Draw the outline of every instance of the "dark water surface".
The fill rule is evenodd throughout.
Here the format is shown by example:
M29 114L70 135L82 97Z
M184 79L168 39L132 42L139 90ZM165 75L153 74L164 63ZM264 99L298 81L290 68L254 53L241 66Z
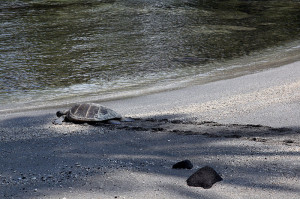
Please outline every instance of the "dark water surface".
M300 50L300 0L262 0L258 1L242 0L129 0L0 0L0 110L8 109L12 104L29 104L39 106L65 102L72 99L76 101L93 100L103 100L116 97L123 97L179 87L188 82L203 82L222 78L226 75L245 74L250 71L261 70L257 63L266 63L272 60L297 55Z

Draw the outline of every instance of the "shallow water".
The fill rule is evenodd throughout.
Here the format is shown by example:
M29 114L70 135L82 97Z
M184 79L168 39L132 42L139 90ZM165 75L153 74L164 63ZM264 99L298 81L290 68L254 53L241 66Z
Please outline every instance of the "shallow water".
M76 101L113 99L117 97L124 97L180 87L192 82L200 83L225 78L229 76L240 75L265 68L272 67L272 64L262 66L258 63L265 63L275 59L297 55L300 49L300 1L245 1L229 0L225 1L173 0L63 0L59 1L51 0L1 0L0 8L0 109L6 109L14 104L41 106L64 103L70 100Z

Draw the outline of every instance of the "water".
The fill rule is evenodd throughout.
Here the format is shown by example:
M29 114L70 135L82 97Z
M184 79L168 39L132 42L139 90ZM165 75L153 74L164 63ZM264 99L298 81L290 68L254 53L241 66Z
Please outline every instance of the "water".
M142 94L181 87L189 84L202 83L244 74L273 66L272 61L298 56L300 51L300 2L296 0L259 1L231 0L216 1L194 0L35 0L1 0L0 5L0 110L14 109L20 106L29 106L40 107L69 102L88 101L99 101Z

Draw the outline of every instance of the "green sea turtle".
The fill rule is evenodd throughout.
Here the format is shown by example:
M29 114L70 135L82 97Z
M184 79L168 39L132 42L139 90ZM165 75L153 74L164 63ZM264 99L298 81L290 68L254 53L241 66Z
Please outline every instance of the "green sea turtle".
M122 121L129 121L132 119L126 118L122 118L122 116L114 111L98 104L92 103L81 103L83 104L78 104L74 105L71 109L63 111L58 111L56 114L59 118L53 121L54 124L62 124L63 121L78 123L85 123L108 122L114 124L119 124L121 120Z

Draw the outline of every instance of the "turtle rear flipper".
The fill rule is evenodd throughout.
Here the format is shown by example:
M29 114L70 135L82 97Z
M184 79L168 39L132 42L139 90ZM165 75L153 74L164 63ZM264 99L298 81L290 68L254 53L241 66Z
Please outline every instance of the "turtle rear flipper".
M128 117L123 117L119 120L122 122L131 122L135 121L135 119Z
M107 123L117 125L121 124L122 123L118 120L107 120Z

